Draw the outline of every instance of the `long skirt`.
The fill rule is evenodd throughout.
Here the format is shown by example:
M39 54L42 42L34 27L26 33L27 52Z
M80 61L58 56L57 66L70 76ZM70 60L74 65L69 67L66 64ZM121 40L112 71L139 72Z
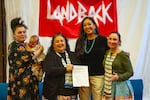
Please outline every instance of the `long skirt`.
M111 97L109 95L108 98L106 94L105 96L105 94L102 90L102 100L133 100L134 96L133 93L134 95L132 86L129 80L126 81L122 81L120 82L116 81L112 82L112 86Z

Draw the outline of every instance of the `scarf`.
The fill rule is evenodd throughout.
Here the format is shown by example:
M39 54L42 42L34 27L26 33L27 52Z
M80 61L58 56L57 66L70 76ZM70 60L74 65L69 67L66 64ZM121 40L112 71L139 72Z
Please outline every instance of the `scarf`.
M65 73L65 82L64 86L67 87L73 86L72 77L72 73ZM69 64L71 64L71 62L68 54L65 50L65 54L66 60L57 52L56 53L61 59L61 61L64 67L65 67Z

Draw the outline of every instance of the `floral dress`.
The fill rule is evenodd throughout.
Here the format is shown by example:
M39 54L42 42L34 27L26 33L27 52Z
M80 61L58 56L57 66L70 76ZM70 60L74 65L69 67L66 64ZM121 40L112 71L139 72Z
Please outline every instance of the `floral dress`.
M32 53L27 51L24 46L24 45L15 41L9 45L8 52L9 70L9 75L8 92L8 97L9 95L12 100L39 100L38 87L38 81L35 75L32 74L31 67L34 62L32 59Z

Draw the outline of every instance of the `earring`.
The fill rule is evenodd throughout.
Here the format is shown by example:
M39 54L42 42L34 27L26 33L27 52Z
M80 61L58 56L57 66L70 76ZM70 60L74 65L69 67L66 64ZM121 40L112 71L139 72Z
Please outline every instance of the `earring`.
M96 29L95 28L93 32L94 32L95 35L96 33Z

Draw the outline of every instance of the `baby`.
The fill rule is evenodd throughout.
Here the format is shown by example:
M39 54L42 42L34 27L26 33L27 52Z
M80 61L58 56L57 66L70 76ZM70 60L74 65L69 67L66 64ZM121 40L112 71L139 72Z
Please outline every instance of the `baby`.
M32 69L33 73L38 79L40 82L42 80L43 72L42 61L44 60L45 56L45 55L42 51L41 54L36 58L35 63L34 65L33 63ZM28 43L26 43L26 46L27 50L33 52L37 50L42 46L43 47L40 43L39 38L37 35L32 35L30 38Z

